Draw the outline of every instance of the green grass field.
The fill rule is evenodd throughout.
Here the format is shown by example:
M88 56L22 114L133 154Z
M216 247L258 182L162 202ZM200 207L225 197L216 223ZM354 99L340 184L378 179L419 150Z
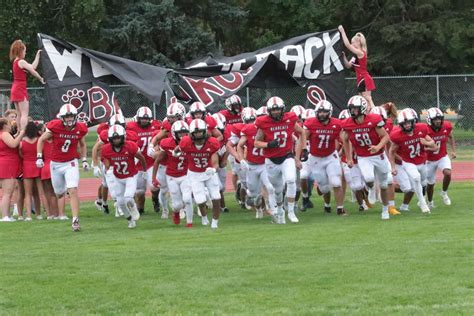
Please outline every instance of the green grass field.
M450 192L454 204L450 207L442 206L438 193L435 201L438 206L430 216L423 215L414 205L411 212L384 222L380 220L378 208L360 215L351 204L348 208L350 216L342 218L333 214L327 215L316 208L300 215L300 224L270 225L268 217L257 221L251 212L237 209L231 195L226 196L232 213L223 214L217 231L201 226L196 216L194 228L177 227L149 211L134 230L127 229L125 220L102 215L89 204L84 204L81 218L82 232L72 233L69 222L21 222L0 224L1 271L0 276L0 314L8 315L97 314L190 314L211 315L230 314L251 315L274 314L397 314L401 315L420 314L472 315L474 311L473 246L473 183L454 183ZM322 204L320 198L313 198L315 206Z

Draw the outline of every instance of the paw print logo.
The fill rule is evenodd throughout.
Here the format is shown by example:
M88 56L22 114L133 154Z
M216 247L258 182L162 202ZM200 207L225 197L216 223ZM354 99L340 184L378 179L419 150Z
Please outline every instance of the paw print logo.
M70 90L69 91L68 89L66 93L62 95L62 98L61 98L64 103L69 103L75 106L79 112L82 108L84 103L82 99L85 95L85 92L76 88Z

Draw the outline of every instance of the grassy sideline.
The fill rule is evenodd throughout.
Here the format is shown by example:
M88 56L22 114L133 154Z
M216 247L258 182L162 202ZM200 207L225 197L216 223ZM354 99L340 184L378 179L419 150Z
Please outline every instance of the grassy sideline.
M126 229L126 220L102 215L89 204L84 204L81 218L82 232L72 233L68 222L3 223L0 228L0 289L0 315L40 315L63 314L73 315L96 314L239 314L250 315L273 314L443 314L472 315L474 311L473 250L472 245L473 183L454 183L450 192L454 204L450 207L442 206L437 189L436 198L437 207L432 215L424 216L412 205L412 211L385 222L380 221L378 208L360 215L351 203L348 209L351 215L345 218L324 214L319 207L299 215L300 224L271 225L268 218L256 220L250 212L238 209L230 195L226 197L232 213L222 215L219 231L201 226L197 217L194 228L177 227L149 211L139 222L135 230ZM313 198L315 205L320 207L321 199Z

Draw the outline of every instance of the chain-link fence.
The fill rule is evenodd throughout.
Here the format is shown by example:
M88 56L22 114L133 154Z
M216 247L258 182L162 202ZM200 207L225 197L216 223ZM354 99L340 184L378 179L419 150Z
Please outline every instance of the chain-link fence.
M474 74L459 75L408 76L374 77L376 88L373 92L373 101L377 105L387 102L394 102L398 108L412 107L420 113L425 109L437 106L447 113L450 120L455 121L457 126L466 129L474 129ZM284 88L282 89L243 89L238 93L245 105L249 105L258 108L272 95L277 95L283 98L288 105L298 104L307 105L306 90L302 88ZM156 119L163 119L166 112L164 97L162 104L155 104L151 102L144 96L126 85L112 86L125 117L132 117L140 106L147 105L153 110ZM45 90L41 88L29 88L30 104L30 111L32 118L40 120L46 118L47 108L47 100ZM1 114L10 107L8 99L10 93L9 89L0 89L0 96ZM347 78L346 91L348 96L357 94L355 78Z

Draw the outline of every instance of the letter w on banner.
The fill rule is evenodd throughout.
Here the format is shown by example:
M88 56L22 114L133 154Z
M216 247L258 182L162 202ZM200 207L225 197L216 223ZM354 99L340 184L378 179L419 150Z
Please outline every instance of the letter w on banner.
M120 108L116 97L112 89L108 86L107 82L119 80L128 84L145 95L152 102L159 103L165 86L166 73L168 69L145 64L79 47L71 43L65 42L44 34L38 34L39 48L43 50L41 57L41 62L46 83L49 119L54 118L62 104L71 103L79 110L79 120L85 122L90 126L107 121L115 113L119 112Z

